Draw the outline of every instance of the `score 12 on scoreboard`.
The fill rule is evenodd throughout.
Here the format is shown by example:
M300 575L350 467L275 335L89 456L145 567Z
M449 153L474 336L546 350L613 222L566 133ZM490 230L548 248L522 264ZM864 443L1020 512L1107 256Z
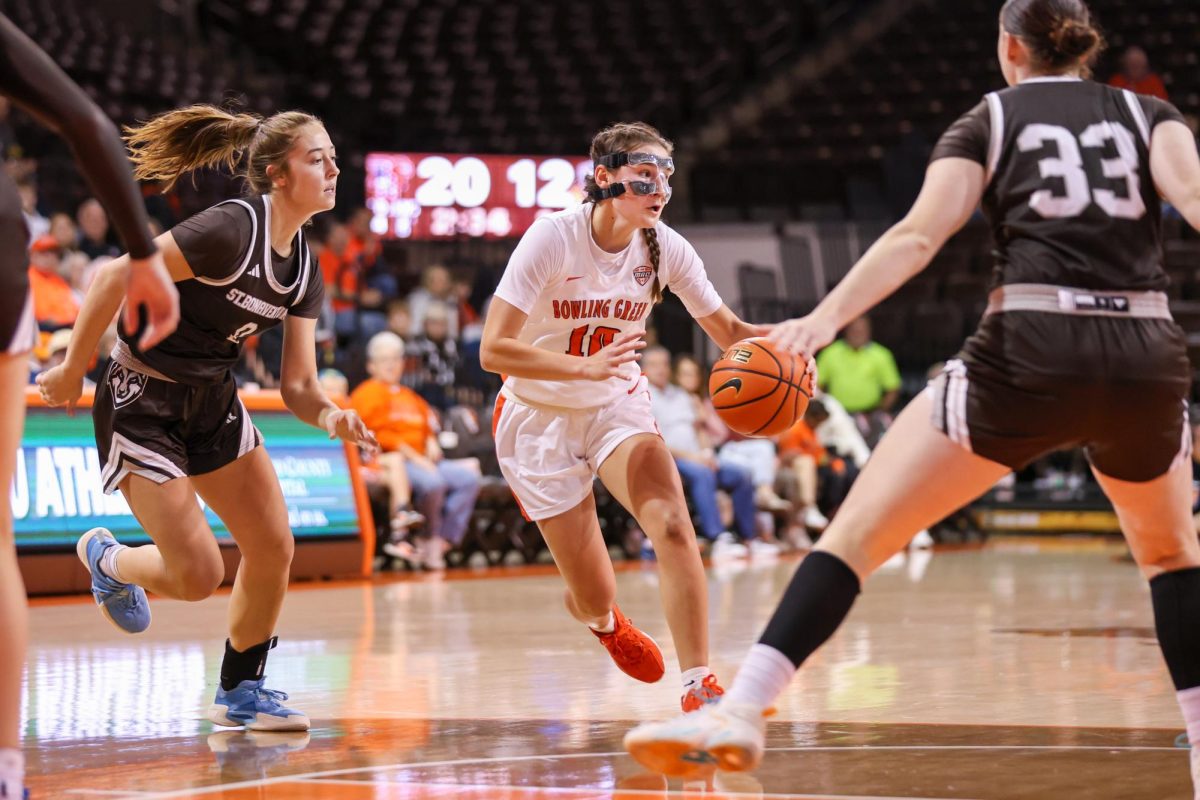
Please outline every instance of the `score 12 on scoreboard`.
M578 157L516 156L443 154L371 153L366 157L366 204L372 212L371 229L384 239L435 240L461 237L518 238L537 218L578 204L583 198L583 180L593 170L590 158Z

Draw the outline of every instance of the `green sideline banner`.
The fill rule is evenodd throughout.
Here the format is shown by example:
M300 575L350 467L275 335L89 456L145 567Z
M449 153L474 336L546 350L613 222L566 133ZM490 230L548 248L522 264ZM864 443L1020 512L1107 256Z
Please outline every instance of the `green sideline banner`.
M16 542L19 549L55 549L74 545L80 534L97 525L109 528L122 543L139 544L149 541L119 491L107 496L102 491L101 471L89 408L80 408L74 417L58 409L28 408L26 426L11 492ZM263 436L280 481L296 538L358 537L359 525L351 474L342 442L329 440L326 434L299 421L285 411L253 410L252 417ZM206 517L219 539L228 539L230 534L213 512L206 509ZM257 503L256 497L246 496L245 503Z

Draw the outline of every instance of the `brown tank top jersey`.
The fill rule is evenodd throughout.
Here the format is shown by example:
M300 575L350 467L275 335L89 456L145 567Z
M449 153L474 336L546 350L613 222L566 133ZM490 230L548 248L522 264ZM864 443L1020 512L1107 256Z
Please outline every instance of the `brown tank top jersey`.
M183 384L200 385L222 381L239 359L246 339L278 325L288 314L314 319L320 316L324 298L323 282L302 231L297 233L287 258L277 254L270 244L271 197L264 195L226 201L195 215L172 229L172 234L195 277L177 284L180 297L180 321L176 330L154 349L136 354L148 366ZM133 335L122 331L121 339L133 349Z
M997 247L993 284L1040 283L1103 290L1163 290L1169 281L1162 267L1161 205L1149 168L1150 137L1156 125L1169 120L1182 121L1181 113L1167 102L1089 81L1065 77L1033 78L1012 87L986 95L985 100L953 124L937 143L930 160L956 156L976 161L987 170L982 210L992 227Z

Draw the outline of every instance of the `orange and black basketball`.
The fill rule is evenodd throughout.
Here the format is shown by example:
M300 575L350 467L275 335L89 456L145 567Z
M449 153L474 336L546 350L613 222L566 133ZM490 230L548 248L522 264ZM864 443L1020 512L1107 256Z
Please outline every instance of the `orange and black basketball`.
M709 389L714 408L729 428L743 435L765 437L782 433L803 417L813 392L813 371L808 357L780 351L766 338L756 337L743 340L731 346L714 366L710 374Z

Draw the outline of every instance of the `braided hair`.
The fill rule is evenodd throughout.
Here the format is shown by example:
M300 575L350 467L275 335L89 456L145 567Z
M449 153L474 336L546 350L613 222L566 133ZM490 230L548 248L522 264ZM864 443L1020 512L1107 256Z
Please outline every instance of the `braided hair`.
M673 143L665 138L657 129L645 123L635 122L631 123L617 123L600 131L593 137L589 153L593 162L597 161L601 156L617 152L627 152L635 150L639 145L656 145L666 150L668 154L673 153ZM656 304L662 300L662 287L659 275L661 248L655 227L641 229L643 240L649 253L653 272L652 302ZM587 175L584 186L586 202L594 202L593 193L598 188L593 175Z

